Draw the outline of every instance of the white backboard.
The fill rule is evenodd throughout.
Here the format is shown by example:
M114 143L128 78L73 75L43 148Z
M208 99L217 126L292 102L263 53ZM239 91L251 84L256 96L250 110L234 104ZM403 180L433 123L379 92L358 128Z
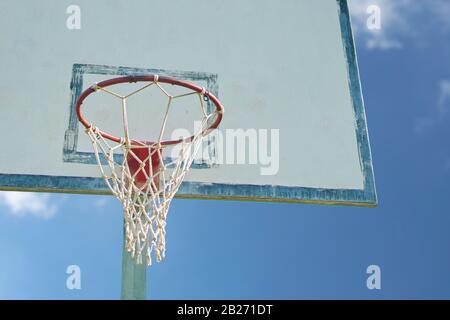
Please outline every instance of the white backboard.
M196 198L319 203L373 206L377 203L365 114L348 8L345 0L247 0L223 0L119 1L103 0L74 2L57 0L28 1L0 2L1 69L0 88L0 135L4 141L0 163L0 190L14 190L103 194L109 192L101 178L88 141L74 111L76 101L82 90L101 80L127 75L156 74L170 76L200 84L216 95L225 106L225 114L219 132L206 141L209 145L194 165L178 193L179 197ZM133 127L137 135L153 134L150 128L162 110L142 108L134 117ZM100 102L91 109L91 116L114 132L120 124L109 104ZM179 113L173 128L194 126L195 116L188 107ZM144 104L154 98L149 95L134 103Z

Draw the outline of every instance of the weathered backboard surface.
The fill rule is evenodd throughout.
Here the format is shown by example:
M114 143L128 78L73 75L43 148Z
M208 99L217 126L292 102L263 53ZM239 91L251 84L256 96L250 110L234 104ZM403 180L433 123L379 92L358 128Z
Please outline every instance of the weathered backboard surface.
M3 142L0 160L0 190L46 191L101 194L109 192L99 174L89 143L74 113L75 102L81 91L98 81L123 75L152 74L167 75L201 84L219 97L225 107L225 114L218 135L207 138L207 151L201 154L178 193L180 197L363 205L376 206L376 196L368 134L348 9L346 0L268 0L114 1L110 0L76 1L79 11L68 1L57 0L29 1L0 2L0 50L2 57L0 61L0 132ZM114 108L107 102L93 100L91 115L112 131L121 127ZM133 117L133 127L138 135L151 134L151 129L164 109L141 108ZM177 117L184 125L195 118L186 107ZM134 102L142 104L150 103L154 97L150 94Z

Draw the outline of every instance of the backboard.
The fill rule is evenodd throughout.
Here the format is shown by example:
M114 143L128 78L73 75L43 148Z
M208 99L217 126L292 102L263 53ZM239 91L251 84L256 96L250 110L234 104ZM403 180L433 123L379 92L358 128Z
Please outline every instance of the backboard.
M348 7L346 0L285 0L278 2L271 0L221 0L161 1L137 0L128 2L105 0L71 2L45 0L5 2L0 4L1 61L0 96L0 135L4 141L0 163L0 190L11 190L103 194L109 192L99 174L91 147L75 114L75 103L82 91L98 81L121 76L153 74L169 76L199 84L220 98L226 109L220 129L206 139L202 150L176 196L184 198L316 203L375 206L377 202L366 121ZM108 100L94 100L90 115L112 131L119 130L114 108ZM155 107L149 107L135 113L133 120L137 136L153 135L152 123L161 111ZM188 102L179 110L170 132L193 127L196 117L190 110ZM154 97L150 94L133 102L141 107L149 105Z

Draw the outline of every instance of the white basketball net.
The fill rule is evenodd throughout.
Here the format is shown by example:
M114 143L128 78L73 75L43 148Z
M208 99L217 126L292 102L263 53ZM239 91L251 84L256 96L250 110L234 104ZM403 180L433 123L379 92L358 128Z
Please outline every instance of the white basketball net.
M155 81L151 82L139 89L125 96L121 96L105 88L94 86L94 90L100 90L119 98L122 103L122 108L124 128L124 137L119 144L106 139L99 133L99 129L92 125L85 131L92 142L95 155L102 176L112 193L123 205L125 222L126 248L138 264L142 264L144 255L148 266L152 265L152 255L159 263L165 256L165 232L167 214L171 201L178 190L193 161L196 154L202 143L202 138L207 134L206 130L217 114L217 110L209 114L205 105L205 90L201 93L194 92L173 96L164 89L155 76ZM162 94L166 95L168 100L167 107L158 140L151 144L130 140L128 129L126 105L126 99L134 94L152 86L159 87ZM188 95L198 95L202 113L201 126L197 126L192 138L187 137L178 145L162 147L161 142L170 110L172 101ZM167 148L177 148L176 157L172 151L172 158L163 157Z

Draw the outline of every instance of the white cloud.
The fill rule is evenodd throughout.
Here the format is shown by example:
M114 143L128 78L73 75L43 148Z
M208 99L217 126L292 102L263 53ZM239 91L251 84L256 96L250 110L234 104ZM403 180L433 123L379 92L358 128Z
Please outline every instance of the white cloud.
M366 45L367 49L377 49L384 50L397 49L401 49L403 46L401 42L396 40L392 40L383 38L380 38L376 39L369 39L366 41Z
M450 80L444 80L439 83L439 95L437 103L435 107L432 111L430 115L417 119L416 123L415 130L417 134L422 135L441 123L445 119L449 113L450 109Z
M350 0L349 3L355 33L363 38L367 49L376 49L385 50L402 48L402 43L398 38L398 33L406 32L408 28L406 18L401 14L405 7L408 7L410 0ZM367 21L371 15L366 11L372 4L380 8L381 28L372 30L367 27Z
M50 202L49 195L45 194L32 193L26 192L14 192L0 192L0 205L6 206L9 210L9 214L10 213L17 216L34 215L34 216L46 219L53 217L57 210L57 206L51 203Z
M437 107L438 116L442 118L443 117L447 114L449 110L450 98L450 80L443 80L445 81L441 81L439 86L440 88L440 94Z
M99 208L101 208L105 207L108 203L108 198L105 196L99 196L98 199L95 200L94 205Z
M350 0L349 4L354 30L357 36L362 38L366 48L372 50L376 49L381 50L402 49L404 40L408 38L420 41L426 40L425 32L441 32L445 34L450 33L450 0L422 0L418 1L410 0ZM367 13L367 8L372 5L380 7L381 23L381 28L377 30L370 30L367 26L367 21L371 15ZM432 26L427 29L426 26Z
M440 25L441 29L444 33L446 33L450 32L450 1L446 0L431 0L432 1L432 5L427 4L430 11L435 17L437 21ZM427 1L424 2L429 2L430 0Z

